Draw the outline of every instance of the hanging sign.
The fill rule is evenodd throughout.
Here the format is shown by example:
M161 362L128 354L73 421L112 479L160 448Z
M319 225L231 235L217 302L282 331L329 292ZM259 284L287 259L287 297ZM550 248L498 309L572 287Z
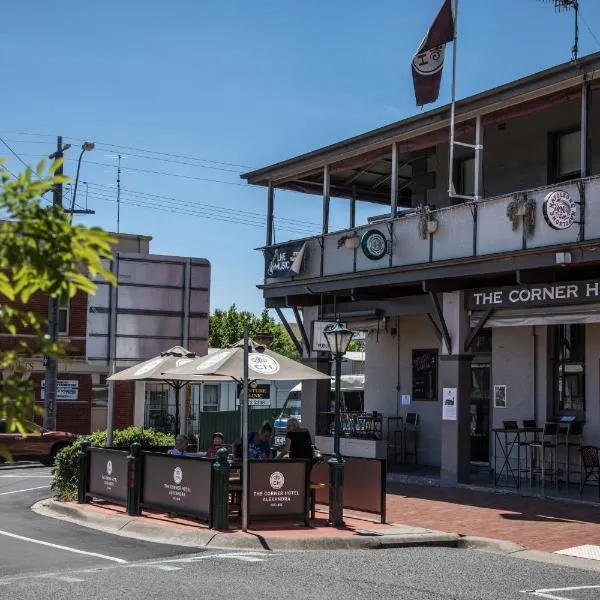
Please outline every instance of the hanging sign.
M304 255L306 250L306 242L297 242L264 249L266 272L266 278L283 278L296 276L302 272Z
M78 388L79 380L57 380L57 387L56 400L78 400ZM41 381L40 399L45 400L45 380Z
M372 260L379 260L387 254L388 250L388 242L384 234L380 231L376 229L372 229L363 234L361 242L361 248L366 257Z
M255 382L250 382L248 388L248 405L252 408L269 408L271 405L270 395L271 397L271 388L270 384L259 384ZM239 383L237 389L238 393L238 400L241 395L243 391L243 386ZM239 406L239 400L236 401L236 406Z
M543 204L543 213L546 223L552 228L556 230L564 230L570 228L574 223L576 216L576 204L568 192L561 190L557 190L548 194L545 198Z

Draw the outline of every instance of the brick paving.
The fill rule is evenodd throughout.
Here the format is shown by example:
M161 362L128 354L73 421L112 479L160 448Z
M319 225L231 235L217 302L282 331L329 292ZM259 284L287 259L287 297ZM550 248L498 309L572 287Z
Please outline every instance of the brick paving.
M600 508L596 506L508 494L482 492L463 489L411 484L388 483L387 508L387 521L466 535L485 537L515 542L530 549L552 552L562 549L587 544L600 545Z

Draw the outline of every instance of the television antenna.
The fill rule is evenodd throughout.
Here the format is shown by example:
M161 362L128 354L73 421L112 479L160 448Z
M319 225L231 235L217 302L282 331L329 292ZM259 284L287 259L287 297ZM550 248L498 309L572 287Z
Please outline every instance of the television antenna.
M572 62L576 62L578 58L579 30L579 0L538 0L542 2L554 4L555 10L558 12L570 11L572 10L574 14L574 42L572 48Z

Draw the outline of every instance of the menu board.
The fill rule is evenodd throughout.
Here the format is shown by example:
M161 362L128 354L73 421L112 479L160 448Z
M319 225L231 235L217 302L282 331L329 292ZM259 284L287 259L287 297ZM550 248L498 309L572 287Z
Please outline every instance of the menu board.
M413 349L412 354L412 401L436 401L438 392L437 387L438 354L437 349Z

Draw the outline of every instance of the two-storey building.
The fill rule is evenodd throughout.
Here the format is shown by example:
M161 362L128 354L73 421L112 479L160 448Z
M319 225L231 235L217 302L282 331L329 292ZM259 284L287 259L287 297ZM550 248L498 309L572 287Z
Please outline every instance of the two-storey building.
M293 308L303 315L301 340L306 359L325 371L329 367L321 336L322 324L339 316L349 327L367 331L365 410L381 412L385 418L419 415L418 463L439 467L443 482L468 481L472 462L494 464L493 428L502 428L505 421L535 421L540 428L551 419L573 416L583 425L583 442L600 444L600 166L600 53L563 64L456 102L456 139L476 147L457 146L453 171L456 195L449 196L449 154L450 106L444 106L242 176L251 184L266 187L268 211L263 292L267 308ZM275 189L295 190L322 204L322 232L314 237L275 244L272 237ZM303 419L316 434L322 433L320 415L329 410L326 389L314 383L303 387ZM339 232L329 230L331 198L347 199L348 226ZM360 225L356 220L356 201L372 203L372 218Z

